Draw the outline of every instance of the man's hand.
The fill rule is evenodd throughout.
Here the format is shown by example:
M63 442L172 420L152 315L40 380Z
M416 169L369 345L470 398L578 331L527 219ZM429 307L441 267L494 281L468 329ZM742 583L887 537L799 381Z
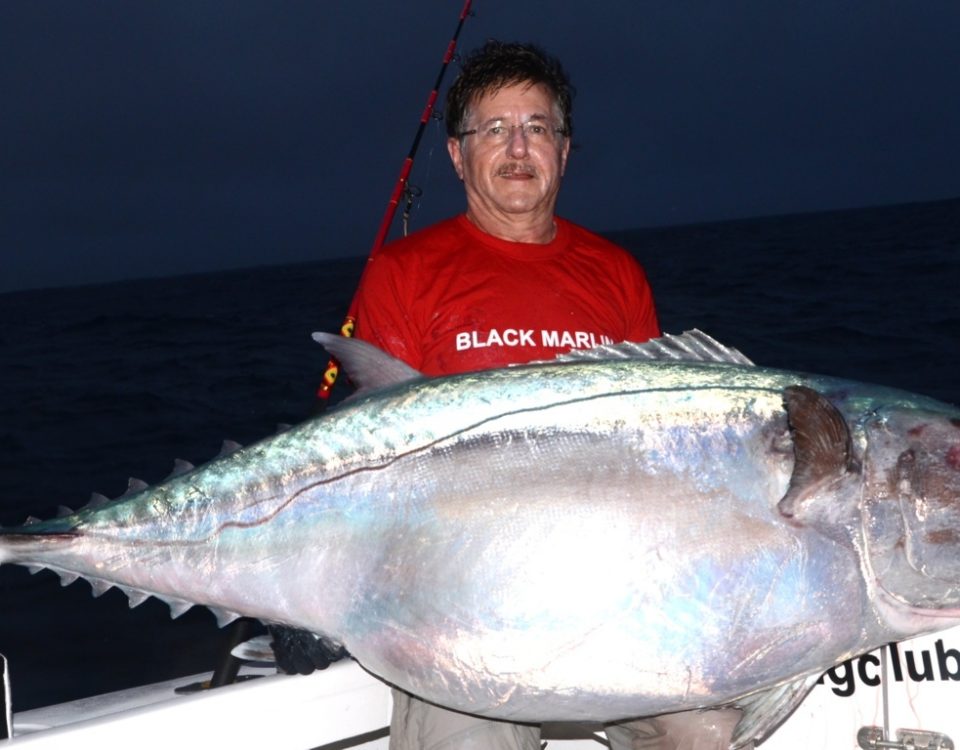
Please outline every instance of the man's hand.
M325 669L332 663L348 656L348 652L341 645L315 635L308 631L277 625L268 625L268 632L272 640L273 649L277 666L282 671L289 674L309 674L318 669Z

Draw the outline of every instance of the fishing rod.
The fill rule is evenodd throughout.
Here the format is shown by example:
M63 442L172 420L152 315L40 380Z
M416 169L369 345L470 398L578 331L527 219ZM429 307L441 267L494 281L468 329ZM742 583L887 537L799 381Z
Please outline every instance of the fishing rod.
M438 76L430 93L409 152L403 163L399 176L387 205L386 211L368 257L367 264L380 250L384 244L401 198L407 189L408 180L419 145L439 94L440 87L450 61L453 59L458 39L465 21L470 12L472 0L466 0L460 15L456 29L447 47ZM339 365L335 359L331 358L324 372L322 380L316 391L316 396L319 404L324 404L330 396L339 374ZM356 296L355 294L340 330L341 335L351 338L354 332L356 320Z

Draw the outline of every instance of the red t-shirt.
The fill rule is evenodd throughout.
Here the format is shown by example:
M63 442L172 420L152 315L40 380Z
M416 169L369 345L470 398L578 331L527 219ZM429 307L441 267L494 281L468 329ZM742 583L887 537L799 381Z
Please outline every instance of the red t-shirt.
M552 242L545 244L509 242L484 233L461 214L384 247L367 265L357 295L355 336L373 344L428 375L450 374L551 358L564 351L627 340L640 342L660 335L652 295L643 269L626 250L566 220L556 218L557 234Z

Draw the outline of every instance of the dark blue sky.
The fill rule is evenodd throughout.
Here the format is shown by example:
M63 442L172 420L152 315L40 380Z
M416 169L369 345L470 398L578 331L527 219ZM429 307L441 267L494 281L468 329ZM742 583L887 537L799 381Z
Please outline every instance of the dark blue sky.
M365 254L372 241L463 2L359 2L354 0L264 1L9 0L0 11L0 291ZM577 85L575 152L561 197L561 213L598 231L960 196L960 5L954 0L730 0L600 2L476 0L461 39L461 49L471 49L490 37L538 42L563 59ZM425 191L413 225L422 226L463 208L462 194L446 158L441 122L427 130L411 181Z

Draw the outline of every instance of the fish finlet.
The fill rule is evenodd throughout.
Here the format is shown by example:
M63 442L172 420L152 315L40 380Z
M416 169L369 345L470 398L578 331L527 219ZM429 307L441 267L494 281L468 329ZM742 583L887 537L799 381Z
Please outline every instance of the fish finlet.
M185 460L178 458L174 460L174 465L170 473L166 479L172 479L187 473L195 469L196 468L194 464Z
M149 486L144 480L134 477L130 477L128 481L128 485L126 490L121 497L125 498L138 493L148 488Z
M93 492L88 502L84 507L84 509L92 510L102 506L109 502L109 498L98 492Z
M240 617L238 613L226 610L214 608L209 608L216 618L218 626L222 628L228 625Z
M140 590L123 587L121 589L128 599L128 605L131 610L137 607L145 601L150 598L150 595Z
M61 587L66 587L73 583L79 578L78 574L66 571L54 571L59 575L60 579L60 583Z
M222 457L230 455L243 448L241 444L231 440L224 440L221 447L218 457Z
M187 601L175 599L164 599L165 603L169 606L170 610L171 619L176 619L182 615L187 611L194 606L193 603Z
M110 583L101 579L91 578L86 578L91 587L94 598L97 598L101 596L114 586Z

